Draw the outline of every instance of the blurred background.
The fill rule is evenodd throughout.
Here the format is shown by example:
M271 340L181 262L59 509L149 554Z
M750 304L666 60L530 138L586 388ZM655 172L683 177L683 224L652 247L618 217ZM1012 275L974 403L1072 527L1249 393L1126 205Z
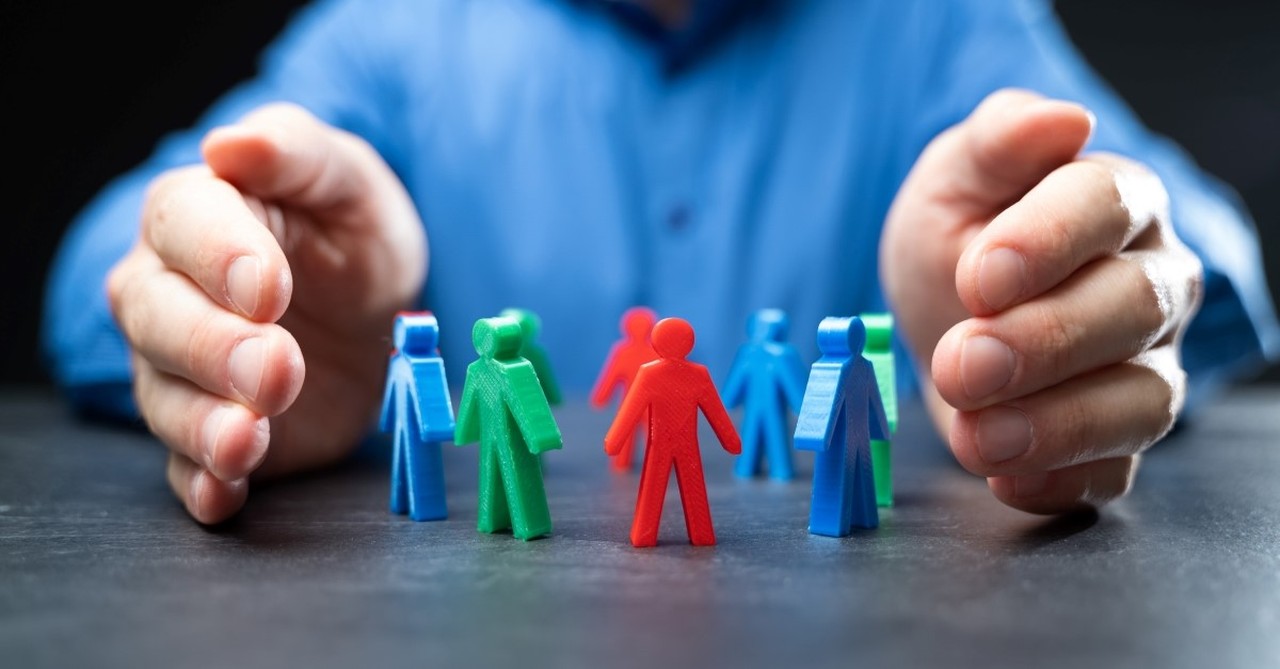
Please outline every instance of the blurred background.
M108 179L142 160L162 134L188 125L220 92L253 73L259 52L304 2L297 0L228 0L217 3L92 3L70 10L59 3L0 3L0 63L4 63L7 177L4 181L9 240L0 245L0 324L0 382L48 384L37 354L37 336L46 269L66 224ZM1084 55L1154 129L1176 139L1209 171L1238 189L1258 223L1273 296L1280 295L1280 1L1267 0L1207 3L1191 0L1057 0L1056 9ZM1280 365L1259 372L1252 382L1280 382Z

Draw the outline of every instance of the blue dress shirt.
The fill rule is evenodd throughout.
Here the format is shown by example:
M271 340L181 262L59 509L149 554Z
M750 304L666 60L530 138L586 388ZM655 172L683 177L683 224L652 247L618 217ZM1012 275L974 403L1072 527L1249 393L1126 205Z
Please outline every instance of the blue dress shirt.
M322 0L301 11L265 54L259 75L227 93L190 128L165 138L148 161L111 183L75 220L50 271L42 348L56 381L82 409L120 416L132 414L127 349L103 298L104 275L134 242L145 183L163 169L196 162L201 134L271 100L290 100L371 142L404 181L424 220L432 252L424 302L438 316L449 379L458 380L475 355L469 340L473 321L511 307L531 308L543 318L543 343L567 392L585 392L618 334L618 315L634 304L690 320L697 331L696 356L722 380L754 309L777 306L791 314L792 340L806 359L816 358L815 330L822 317L886 309L877 279L877 249L885 213L911 165L933 136L966 117L986 94L1004 86L1020 86L1083 103L1098 115L1098 130L1090 148L1119 152L1150 164L1171 191L1174 225L1208 270L1205 303L1184 341L1184 358L1197 396L1280 351L1280 342L1253 225L1234 193L1200 170L1176 144L1149 131L1074 49L1047 1L933 0L708 0L696 4L689 29L671 34L623 2L575 0ZM903 388L915 386L903 353Z

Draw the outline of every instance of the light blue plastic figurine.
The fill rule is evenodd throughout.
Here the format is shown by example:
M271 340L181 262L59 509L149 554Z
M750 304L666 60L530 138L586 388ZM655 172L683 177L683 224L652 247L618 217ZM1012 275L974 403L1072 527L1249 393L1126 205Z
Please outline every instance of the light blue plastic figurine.
M854 527L873 528L879 525L871 453L871 439L888 439L889 429L873 366L861 356L866 340L866 329L860 318L827 317L819 324L817 341L822 357L813 364L797 421L795 448L816 452L809 531L814 534L829 536L848 536Z
M409 515L415 521L445 519L447 514L441 443L453 438L455 422L443 364L437 349L439 334L437 319L428 312L403 312L397 315L394 326L394 350L390 359L380 421L380 430L394 433L391 482L390 509L392 513Z
M787 343L789 320L785 313L776 309L760 309L748 319L748 341L740 347L724 387L725 404L730 408L743 406L743 422L740 430L743 440L743 451L734 468L739 477L752 477L761 473L761 466L767 455L769 476L777 480L789 480L795 477L787 431L789 411L798 411L804 391L804 365L794 347Z

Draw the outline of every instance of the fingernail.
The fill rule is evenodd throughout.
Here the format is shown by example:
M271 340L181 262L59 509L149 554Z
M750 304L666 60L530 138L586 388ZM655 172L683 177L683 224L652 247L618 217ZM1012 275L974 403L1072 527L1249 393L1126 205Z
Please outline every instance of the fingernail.
M229 370L230 378L233 388L248 400L253 401L259 390L263 372L265 348L260 337L252 337L242 341L233 349L229 359Z
M261 280L261 269L259 261L251 256L242 256L233 261L227 270L226 289L228 300L245 316L252 317L257 307Z
M1024 498L1033 497L1042 494L1048 487L1050 472L1019 476L1014 479L1014 497L1019 498Z
M205 470L197 469L193 475L187 491L189 503L189 510L194 517L202 523L205 516L203 512L203 504L206 496L207 478L208 474Z
M269 420L263 416L255 424L255 430L252 445L246 452L245 462L243 462L241 472L246 474L255 470L262 464L268 452L269 436Z
M218 448L223 425L229 412L226 408L219 407L213 410L205 419L202 428L202 441L203 463L205 468L212 470Z
M975 335L966 339L961 351L960 368L961 381L969 398L976 400L989 396L1007 385L1014 373L1016 361L1012 350L1000 340L985 335Z
M1021 253L1007 247L1000 247L985 252L981 259L978 275L978 290L983 300L991 309L1000 310L1012 304L1024 291L1026 279L1026 263Z
M1032 429L1028 419L1021 411L1007 407L993 407L980 412L977 428L978 451L983 460L990 464L1003 462L1025 454L1029 449L1032 439Z

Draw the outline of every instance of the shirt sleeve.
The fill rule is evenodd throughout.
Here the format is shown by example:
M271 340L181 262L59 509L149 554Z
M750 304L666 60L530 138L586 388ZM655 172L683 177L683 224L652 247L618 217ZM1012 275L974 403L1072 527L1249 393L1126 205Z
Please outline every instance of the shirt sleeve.
M964 0L947 4L952 13L939 17L942 55L923 82L931 103L920 117L919 135L912 144L917 152L938 132L964 119L987 94L1004 87L1028 88L1052 97L1080 102L1097 115L1097 130L1087 150L1104 150L1142 161L1159 175L1169 192L1172 220L1177 233L1202 260L1205 270L1204 303L1187 330L1181 353L1190 380L1188 409L1199 404L1216 389L1260 369L1280 354L1280 331L1264 275L1256 228L1240 197L1224 183L1200 168L1182 147L1145 127L1135 113L1091 67L1071 42L1048 0L1020 0L1012 1Z
M395 169L404 164L394 142L401 87L394 85L398 64L391 62L390 52L411 3L326 0L303 7L262 55L258 75L224 94L190 127L164 136L146 161L106 185L72 221L57 250L47 280L40 344L42 360L60 389L78 411L101 417L129 420L135 418L128 348L108 308L104 284L109 269L128 251L136 239L144 192L151 179L166 169L200 162L199 141L210 128L233 122L252 109L274 100L298 103L327 122L365 137Z

